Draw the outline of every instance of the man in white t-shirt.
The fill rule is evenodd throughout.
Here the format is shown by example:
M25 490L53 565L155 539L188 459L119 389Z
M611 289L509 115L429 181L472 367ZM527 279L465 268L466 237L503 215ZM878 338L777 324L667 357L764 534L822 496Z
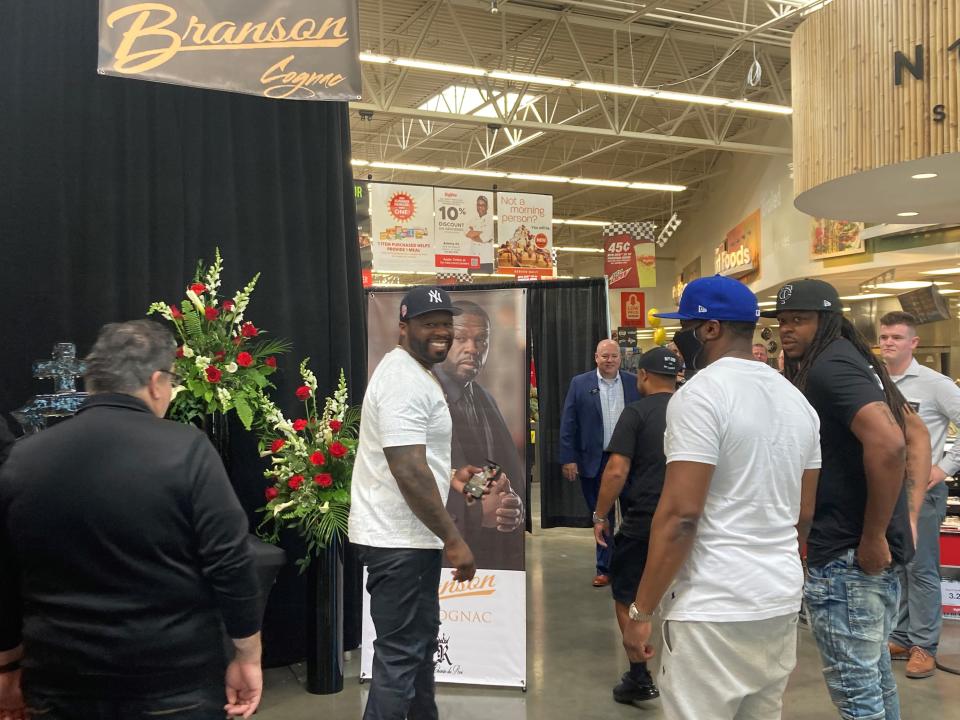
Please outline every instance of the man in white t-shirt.
M649 646L652 613L661 605L664 645L659 688L666 717L672 720L772 720L781 718L782 696L796 661L796 625L804 579L798 550L812 521L820 463L819 418L802 394L772 368L753 359L751 343L759 312L756 298L743 283L719 275L690 282L682 295L678 312L659 315L682 321L674 340L686 364L687 382L669 402L665 437L666 473L663 492L652 523L649 557L624 634L624 644L632 662L644 660L654 655Z
M454 567L453 578L464 583L473 578L476 569L473 555L444 507L452 484L461 493L467 480L480 469L469 465L451 473L451 419L445 396L431 367L445 359L453 341L453 316L460 313L443 289L418 286L407 293L400 304L400 345L384 357L371 376L363 403L358 447L352 478L349 536L367 569L371 616L376 630L372 682L363 720L435 720L438 716L434 695L434 659L440 622L438 593L443 552Z

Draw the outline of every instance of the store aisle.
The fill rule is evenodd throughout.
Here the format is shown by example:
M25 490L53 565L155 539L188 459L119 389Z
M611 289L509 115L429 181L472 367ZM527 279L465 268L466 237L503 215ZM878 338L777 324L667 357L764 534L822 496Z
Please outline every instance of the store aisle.
M528 692L510 689L438 686L438 698L442 718L454 720L549 720L572 718L588 720L661 719L658 700L645 710L612 702L611 689L626 667L613 614L609 590L590 586L593 573L593 540L589 530L549 529L527 538L528 598ZM367 689L359 684L359 651L349 653L344 692L334 696L310 696L302 688L304 666L266 671L265 698L257 717L266 720L360 719ZM836 717L821 676L817 651L809 631L801 630L798 665L785 696L784 720L823 720ZM960 705L960 676L938 672L934 679L908 680L903 677L903 662L895 666L905 718L940 717L943 709ZM960 652L960 622L947 621L944 628L943 651Z

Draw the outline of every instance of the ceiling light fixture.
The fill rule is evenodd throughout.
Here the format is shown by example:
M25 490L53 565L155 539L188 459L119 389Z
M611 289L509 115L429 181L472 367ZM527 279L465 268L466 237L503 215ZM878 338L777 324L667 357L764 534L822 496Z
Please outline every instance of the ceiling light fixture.
M554 249L558 252L587 253L585 254L602 254L605 252L603 248L576 247L570 246L554 246Z
M852 301L877 299L893 297L893 295L888 293L863 293L863 294L847 296L840 296L840 300Z
M417 172L440 172L440 168L435 166L430 166L414 164L396 163L375 161L370 163L370 166L375 168L406 171Z
M569 181L573 184L588 185L621 188L626 188L630 186L630 181L621 181L601 179L579 178L573 178Z
M944 268L932 270L925 271L921 271L920 274L927 275L937 276L944 275L960 275L960 267L954 267L952 268Z
M555 224L563 224L581 226L590 226L603 227L612 223L612 221L594 220L568 219L555 218L551 221Z
M909 211L905 212L902 212L897 214L898 217L914 217L919 215L919 213L915 211Z
M942 295L951 295L960 294L960 289L943 289L938 292Z
M359 57L362 62L378 64L392 64L403 67L478 77L487 77L503 80L558 87L572 87L582 90L649 98L687 104L698 104L789 116L793 111L791 106L750 101L745 99L732 99L646 87L587 81L575 81L567 78L501 70L488 70L474 66L467 66L402 57L394 57L362 52Z
M457 168L445 167L440 171L445 174L453 174L471 176L484 177L501 178L506 177L507 173L498 171L473 169L467 168Z
M912 175L912 179L919 180L932 179L938 177L938 173L921 173Z
M479 177L506 178L519 181L559 183L567 183L600 187L671 192L684 192L688 187L681 185L623 181L600 179L576 178L560 176L464 168L445 167L441 168L436 166L379 161L351 160L351 164L358 167L368 167L390 170L475 176Z
M480 77L486 75L485 71L479 68L407 58L397 58L392 62L398 66L443 72Z
M526 83L564 87L571 87L575 83L571 80L560 78L507 71L495 70L485 73L490 77L499 79Z

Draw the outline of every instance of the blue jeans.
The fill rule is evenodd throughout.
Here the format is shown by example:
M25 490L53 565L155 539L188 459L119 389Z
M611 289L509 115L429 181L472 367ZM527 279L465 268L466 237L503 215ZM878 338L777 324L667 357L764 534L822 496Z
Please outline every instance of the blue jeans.
M899 582L896 570L891 568L878 575L868 575L861 570L855 559L855 550L850 549L841 556L821 567L809 569L809 576L803 590L812 630L821 655L825 680L833 702L845 720L900 720L899 700L887 644L899 602Z
M225 716L223 708L226 702L224 684L215 685L165 696L146 699L122 699L94 698L49 692L42 689L25 688L25 697L29 710L29 717L33 720L128 720L140 718L161 718L165 720L222 720Z
M942 627L942 602L940 572L940 526L946 514L946 500L949 490L943 482L927 492L918 519L918 539L916 553L913 560L901 571L900 579L902 588L898 619L895 630L890 637L891 641L904 648L919 647L936 656Z

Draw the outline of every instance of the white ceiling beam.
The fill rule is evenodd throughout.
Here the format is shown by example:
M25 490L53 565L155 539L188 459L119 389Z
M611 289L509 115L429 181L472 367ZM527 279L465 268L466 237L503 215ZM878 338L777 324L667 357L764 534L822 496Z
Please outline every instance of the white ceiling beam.
M605 19L574 12L559 13L549 9L511 4L507 11L510 15L540 19L555 19L562 13L572 24L606 30L624 30L624 24L622 20ZM729 47L736 43L738 39L719 35L712 35L702 32L693 32L673 29L672 33L678 41L713 47ZM636 22L632 24L633 34L661 37L671 28L641 22ZM489 12L489 0L450 0L451 4L461 7ZM789 47L774 44L770 46L770 53L775 56L786 57L790 55ZM763 39L757 39L758 44L764 43Z
M657 133L626 131L619 131L608 128L546 123L523 120L515 120L502 127L535 131L567 133L611 138L617 140L630 140L640 142L657 143L753 154L784 156L792 156L792 149L788 147L726 141L718 143L706 138L669 136ZM364 110L384 114L468 125L484 125L497 124L495 120L468 115L423 110L416 108L394 107L384 111L372 103L350 103L350 108L357 111Z

